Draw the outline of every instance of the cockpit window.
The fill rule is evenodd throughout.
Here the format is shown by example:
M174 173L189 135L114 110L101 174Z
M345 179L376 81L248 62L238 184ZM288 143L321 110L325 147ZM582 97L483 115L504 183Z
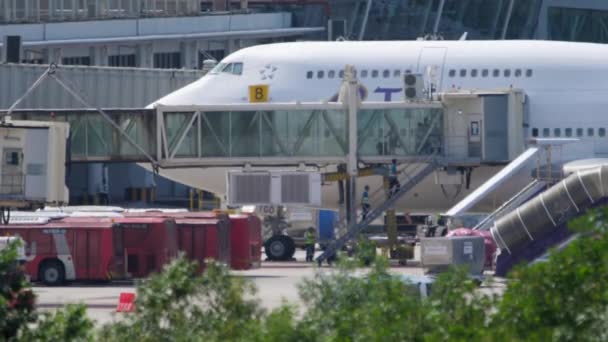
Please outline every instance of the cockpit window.
M226 65L226 63L218 63L213 69L208 72L211 74L217 74L223 70Z
M235 75L241 75L243 71L243 63L239 63L241 62L237 63L233 63L232 73Z
M235 63L220 63L213 68L209 73L211 74L226 73L237 75L241 75L243 71L243 63L239 62Z

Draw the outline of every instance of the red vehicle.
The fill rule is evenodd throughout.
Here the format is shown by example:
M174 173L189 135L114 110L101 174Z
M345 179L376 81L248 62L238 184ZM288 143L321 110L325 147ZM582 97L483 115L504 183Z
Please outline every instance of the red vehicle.
M95 221L72 223L59 221L55 222L36 224L12 224L0 227L0 235L20 236L26 243L27 261L25 265L27 273L32 281L41 281L48 285L58 285L67 280L108 280L111 273L115 267L114 263L113 232L114 224L108 221L104 222Z
M260 219L254 215L230 215L231 229L230 233L231 239L231 268L241 270L261 267L261 250L262 246L261 225Z
M189 259L197 261L200 267L200 271L204 270L205 260L212 259L229 264L230 258L230 222L226 219L203 219L179 218L176 219L178 235L178 247L180 251L184 252Z
M110 218L88 217L69 217L62 220L66 222L77 223L94 221L109 222L113 223L113 247L115 258L115 267L112 275L116 278L140 278L145 277L154 272L160 272L163 266L176 257L178 252L177 243L177 234L175 220L171 218L159 217L116 217Z

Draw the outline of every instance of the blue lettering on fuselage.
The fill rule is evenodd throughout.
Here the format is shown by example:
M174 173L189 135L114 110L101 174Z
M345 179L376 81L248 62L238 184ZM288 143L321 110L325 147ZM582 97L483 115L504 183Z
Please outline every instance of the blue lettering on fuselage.
M385 88L377 87L374 91L374 93L384 93L384 100L385 102L389 102L392 101L392 94L394 93L398 93L402 91L402 88Z

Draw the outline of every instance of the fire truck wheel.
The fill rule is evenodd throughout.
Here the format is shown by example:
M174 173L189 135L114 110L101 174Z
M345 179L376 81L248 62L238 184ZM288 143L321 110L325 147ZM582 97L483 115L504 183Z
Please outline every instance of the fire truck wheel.
M265 252L269 260L282 261L290 260L293 256L295 252L295 244L293 240L289 237L284 235L276 235L267 240L265 244Z
M49 286L55 286L60 285L64 282L65 278L65 272L62 264L57 260L49 260L44 262L40 268L40 280L45 284Z

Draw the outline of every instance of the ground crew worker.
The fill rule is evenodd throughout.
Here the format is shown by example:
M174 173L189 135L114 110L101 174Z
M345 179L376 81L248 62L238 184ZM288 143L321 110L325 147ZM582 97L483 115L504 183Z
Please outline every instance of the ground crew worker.
M397 175L397 166L396 159L392 159L391 166L390 164L389 171L389 196L391 196L392 197L395 193L399 191L400 185Z
M366 219L366 217L369 212L371 205L370 207L369 196L369 186L365 185L363 194L362 195L361 203L362 213L362 221Z
M314 255L315 251L315 241L316 243L315 235L315 231L313 227L309 227L305 233L304 237L305 239L306 258L306 262L312 262L313 260Z

